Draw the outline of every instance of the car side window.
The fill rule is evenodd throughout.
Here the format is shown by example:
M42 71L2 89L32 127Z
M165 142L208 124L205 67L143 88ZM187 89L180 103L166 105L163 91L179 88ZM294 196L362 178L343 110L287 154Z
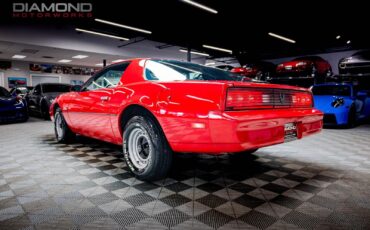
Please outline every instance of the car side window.
M41 87L42 86L38 85L34 88L33 93L35 95L40 95L41 93Z
M130 63L126 63L118 64L108 68L99 73L90 80L87 83L83 88L83 91L89 91L104 88L112 88L117 86L124 72Z

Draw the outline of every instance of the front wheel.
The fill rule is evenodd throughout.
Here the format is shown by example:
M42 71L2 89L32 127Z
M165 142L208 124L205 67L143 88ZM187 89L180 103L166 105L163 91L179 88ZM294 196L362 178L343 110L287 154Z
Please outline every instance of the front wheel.
M142 180L155 180L164 178L167 174L172 164L172 152L162 131L159 126L151 116L133 116L124 127L123 140L124 138L123 149L124 157L129 168L136 177Z
M70 129L67 124L60 108L57 108L55 113L54 120L54 126L55 134L57 141L61 143L65 143L70 142L73 138L74 140L75 135Z

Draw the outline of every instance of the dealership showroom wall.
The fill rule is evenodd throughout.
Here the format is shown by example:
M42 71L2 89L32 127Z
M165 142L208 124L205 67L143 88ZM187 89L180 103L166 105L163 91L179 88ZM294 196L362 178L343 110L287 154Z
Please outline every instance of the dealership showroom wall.
M172 0L151 1L75 0L2 0L0 10L0 229L330 229L370 229L370 35L367 31L370 22L368 8L363 0L328 4L315 0L303 2L283 0L276 1Z

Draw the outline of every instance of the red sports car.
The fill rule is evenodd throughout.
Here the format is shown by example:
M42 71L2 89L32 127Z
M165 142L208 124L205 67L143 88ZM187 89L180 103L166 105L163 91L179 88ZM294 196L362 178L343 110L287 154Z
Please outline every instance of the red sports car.
M264 80L262 81L268 80L274 75L276 68L274 64L269 62L259 61L260 62L255 62L249 63L245 65L242 67L238 67L231 69L231 72L250 78L253 78L257 80Z
M294 80L306 80L306 81L310 87L314 82L319 83L323 83L327 77L332 75L332 70L331 66L327 61L322 58L318 56L306 56L304 57L300 57L287 62L282 63L277 66L276 71L276 78L273 79L273 82L282 81L285 83L294 82Z
M312 107L312 93L306 89L289 86L236 81L232 73L217 69L196 64L177 61L146 59L135 59L109 66L97 73L80 88L75 85L75 91L60 95L53 103L50 109L50 115L54 122L56 138L61 142L69 141L76 133L123 146L123 154L128 166L138 178L148 180L163 178L169 170L174 152L186 152L218 154L225 152L252 152L261 147L273 145L300 138L321 131L323 114Z

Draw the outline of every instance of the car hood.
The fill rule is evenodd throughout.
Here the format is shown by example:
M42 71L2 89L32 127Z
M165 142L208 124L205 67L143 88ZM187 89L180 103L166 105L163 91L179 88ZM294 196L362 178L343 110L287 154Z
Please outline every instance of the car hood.
M370 62L370 59L368 59L366 58L353 56L353 57L344 58L340 60L340 63L344 63L348 64L353 63L359 63L363 62L366 63Z
M4 107L8 106L13 105L16 103L16 98L14 97L0 97L0 107Z

